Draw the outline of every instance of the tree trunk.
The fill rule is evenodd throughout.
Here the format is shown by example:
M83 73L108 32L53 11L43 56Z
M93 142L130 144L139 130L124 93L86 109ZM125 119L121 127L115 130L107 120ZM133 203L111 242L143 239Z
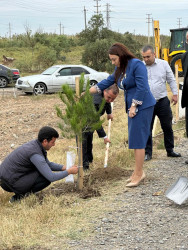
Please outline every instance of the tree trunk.
M82 135L80 139L80 137L76 138L78 139L78 166L79 168L78 173L77 188L80 190L84 189L83 188L83 162L82 145ZM80 78L78 77L75 78L76 86L76 94L79 98L80 94L79 83Z
M77 188L80 190L84 189L83 188L83 163L82 148L82 138L78 138L78 166L79 168L78 173Z

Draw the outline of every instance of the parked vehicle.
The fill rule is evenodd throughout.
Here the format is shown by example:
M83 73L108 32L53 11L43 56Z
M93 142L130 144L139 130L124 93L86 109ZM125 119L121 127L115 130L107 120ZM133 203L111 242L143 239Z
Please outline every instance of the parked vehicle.
M99 72L89 67L82 65L56 65L49 68L42 73L38 75L34 75L22 77L17 80L15 87L19 90L21 90L26 93L33 93L36 95L48 93L52 93L60 91L63 84L68 84L71 88L75 89L75 77L80 76L80 74L84 72L85 74L85 79L89 79L90 83L91 86L108 77L110 75L107 73L103 72Z
M4 88L7 87L8 84L16 82L16 81L20 76L19 70L17 69L12 69L4 65L0 64L0 88Z
M181 60L182 54L188 51L187 40L186 42L187 37L188 27L175 29L170 29L171 34L170 47L168 48L161 48L160 35L159 21L155 19L154 24L155 44L155 53L157 58L160 58L166 60L169 64L170 65L173 72L175 75L175 70L176 64L178 67L178 76L181 77L183 76L183 72Z

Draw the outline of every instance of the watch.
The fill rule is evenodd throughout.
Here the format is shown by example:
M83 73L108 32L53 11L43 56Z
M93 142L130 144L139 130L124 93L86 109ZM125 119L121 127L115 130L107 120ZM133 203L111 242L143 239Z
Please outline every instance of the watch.
M131 104L133 105L131 106L136 107L136 104L134 103Z

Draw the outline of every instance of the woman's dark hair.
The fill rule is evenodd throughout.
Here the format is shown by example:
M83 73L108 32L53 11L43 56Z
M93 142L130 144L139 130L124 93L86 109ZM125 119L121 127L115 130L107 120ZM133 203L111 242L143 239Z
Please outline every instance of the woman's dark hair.
M136 56L129 51L127 47L123 44L119 43L116 43L112 45L108 52L108 54L113 55L117 55L119 58L120 63L120 67L118 67L115 73L115 82L117 85L119 77L121 76L121 80L122 79L125 73L126 68L129 60L133 58L136 58Z
M45 141L45 138L48 142L52 140L52 138L58 138L59 136L58 132L53 128L48 126L44 126L46 127L42 127L39 131L38 136L38 140L42 143L44 139Z

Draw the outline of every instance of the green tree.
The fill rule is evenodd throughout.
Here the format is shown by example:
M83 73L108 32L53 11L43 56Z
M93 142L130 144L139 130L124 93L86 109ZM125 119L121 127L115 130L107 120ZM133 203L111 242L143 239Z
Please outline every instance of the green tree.
M82 63L87 65L92 68L99 71L105 71L107 65L106 65L109 60L108 59L108 50L112 43L112 41L107 39L102 39L104 40L98 40L94 43L88 43L85 47L84 53L82 55Z
M86 30L84 30L80 33L79 34L80 44L83 45L87 43L94 42L98 39L102 39L102 31L104 27L104 20L102 14L98 14L100 15L93 15L88 23L88 26Z
M56 62L57 58L56 51L51 48L48 47L40 44L38 44L35 46L36 54L35 61L34 63L38 65L40 71L41 67L43 69L52 65Z
M110 72L114 69L109 62L108 56L107 52L111 45L116 42L120 42L126 45L131 52L141 59L140 50L142 46L140 42L135 40L135 36L128 32L124 34L118 33L119 32L114 32L104 27L104 20L102 15L93 15L88 23L88 26L86 30L82 31L79 35L80 41L82 45L85 45L85 49L82 55L82 63L87 65L99 71L106 71Z
M140 50L142 46L139 42L134 39L133 35L129 33L123 34L114 33L114 37L99 40L99 39L92 43L88 43L85 45L85 49L82 55L82 63L87 65L96 70L101 71L108 71L110 74L114 69L114 68L109 61L108 56L108 51L112 44L116 42L120 42L124 44L135 56L141 59L141 57ZM118 39L118 40L115 39L119 38Z
M135 36L132 34L128 32L127 32L121 37L119 42L123 43L134 55L140 59L142 59L140 51L142 47L142 44L138 41L135 40Z
M32 34L32 31L28 25L26 23L25 28L26 34L24 38L25 38L25 41L26 45L32 49L32 54L34 51L35 42Z
M86 94L82 95L81 94L85 85L84 76L82 73L79 83L79 92L77 96L75 93L68 85L62 85L62 91L59 95L61 100L67 106L64 114L60 107L56 106L57 115L61 118L62 122L59 125L63 136L68 138L76 136L78 141L78 166L80 166L78 175L80 175L80 170L83 176L82 148L83 132L92 131L100 128L104 120L100 120L100 114L104 106L105 101L103 101L98 112L97 112L93 103L93 98L89 91L90 86L89 79L87 82L85 93ZM81 187L84 184L82 183Z

